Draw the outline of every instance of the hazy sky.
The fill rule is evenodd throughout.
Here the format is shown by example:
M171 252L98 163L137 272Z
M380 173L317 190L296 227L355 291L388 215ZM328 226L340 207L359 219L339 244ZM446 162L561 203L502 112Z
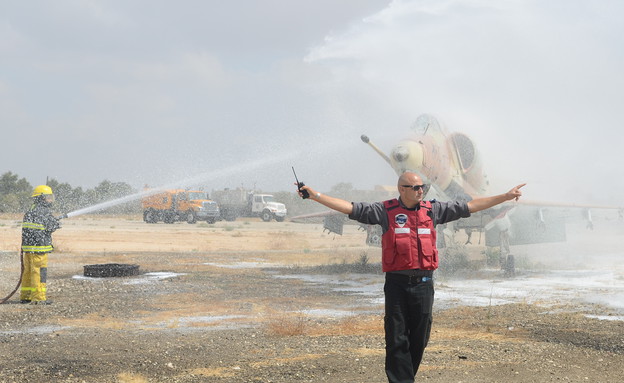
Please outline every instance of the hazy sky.
M351 182L358 188L371 188L376 184L395 184L395 172L358 138L364 132L386 152L405 135L418 115L433 112L449 131L464 131L478 143L495 194L527 181L526 197L584 203L624 204L623 156L624 129L624 2L617 0L562 0L538 1L468 0L392 1L370 0L175 1L131 0L117 1L60 0L54 1L0 1L0 174L11 171L37 185L48 176L75 186L92 187L104 179L127 182L138 188L145 183L156 186L198 176L207 189L245 185L273 191L290 189L293 164L302 180L322 191L339 182Z

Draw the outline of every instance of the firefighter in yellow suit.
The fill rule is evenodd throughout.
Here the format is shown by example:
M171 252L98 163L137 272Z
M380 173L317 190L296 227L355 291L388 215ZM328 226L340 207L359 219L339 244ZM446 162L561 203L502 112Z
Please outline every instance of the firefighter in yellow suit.
M54 199L52 189L46 185L40 185L34 188L32 195L32 207L25 213L22 226L22 247L24 267L21 284L20 297L21 303L42 304L51 304L46 298L47 268L47 254L53 251L51 234L60 227L59 220L53 216L50 209Z

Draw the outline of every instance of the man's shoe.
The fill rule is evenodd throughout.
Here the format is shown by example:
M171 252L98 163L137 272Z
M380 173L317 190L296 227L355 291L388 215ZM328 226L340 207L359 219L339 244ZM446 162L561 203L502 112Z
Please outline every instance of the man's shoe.
M23 299L19 301L21 302L19 303L24 304L31 303L31 300L27 299Z

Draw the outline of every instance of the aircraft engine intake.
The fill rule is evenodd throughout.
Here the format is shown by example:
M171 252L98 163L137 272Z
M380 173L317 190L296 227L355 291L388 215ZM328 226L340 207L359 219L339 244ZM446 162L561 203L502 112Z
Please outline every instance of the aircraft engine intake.
M452 142L452 147L454 147L460 164L464 172L468 172L475 162L476 158L476 151L472 140L465 135L461 133L453 133L450 138Z
M471 189L471 193L482 194L487 190L488 182L483 170L480 156L473 142L469 137L462 133L453 133L448 140L449 144L452 149L458 168L462 172L462 176Z

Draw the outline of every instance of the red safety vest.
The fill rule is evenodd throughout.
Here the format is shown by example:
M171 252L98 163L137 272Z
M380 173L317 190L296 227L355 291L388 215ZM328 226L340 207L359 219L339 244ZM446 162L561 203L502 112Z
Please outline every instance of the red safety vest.
M436 232L432 218L428 214L431 210L431 201L422 201L419 209L411 210L402 207L396 198L392 200L384 201L384 205L388 215L389 228L382 236L382 270L386 272L413 269L434 270L438 268L438 251L436 247Z

